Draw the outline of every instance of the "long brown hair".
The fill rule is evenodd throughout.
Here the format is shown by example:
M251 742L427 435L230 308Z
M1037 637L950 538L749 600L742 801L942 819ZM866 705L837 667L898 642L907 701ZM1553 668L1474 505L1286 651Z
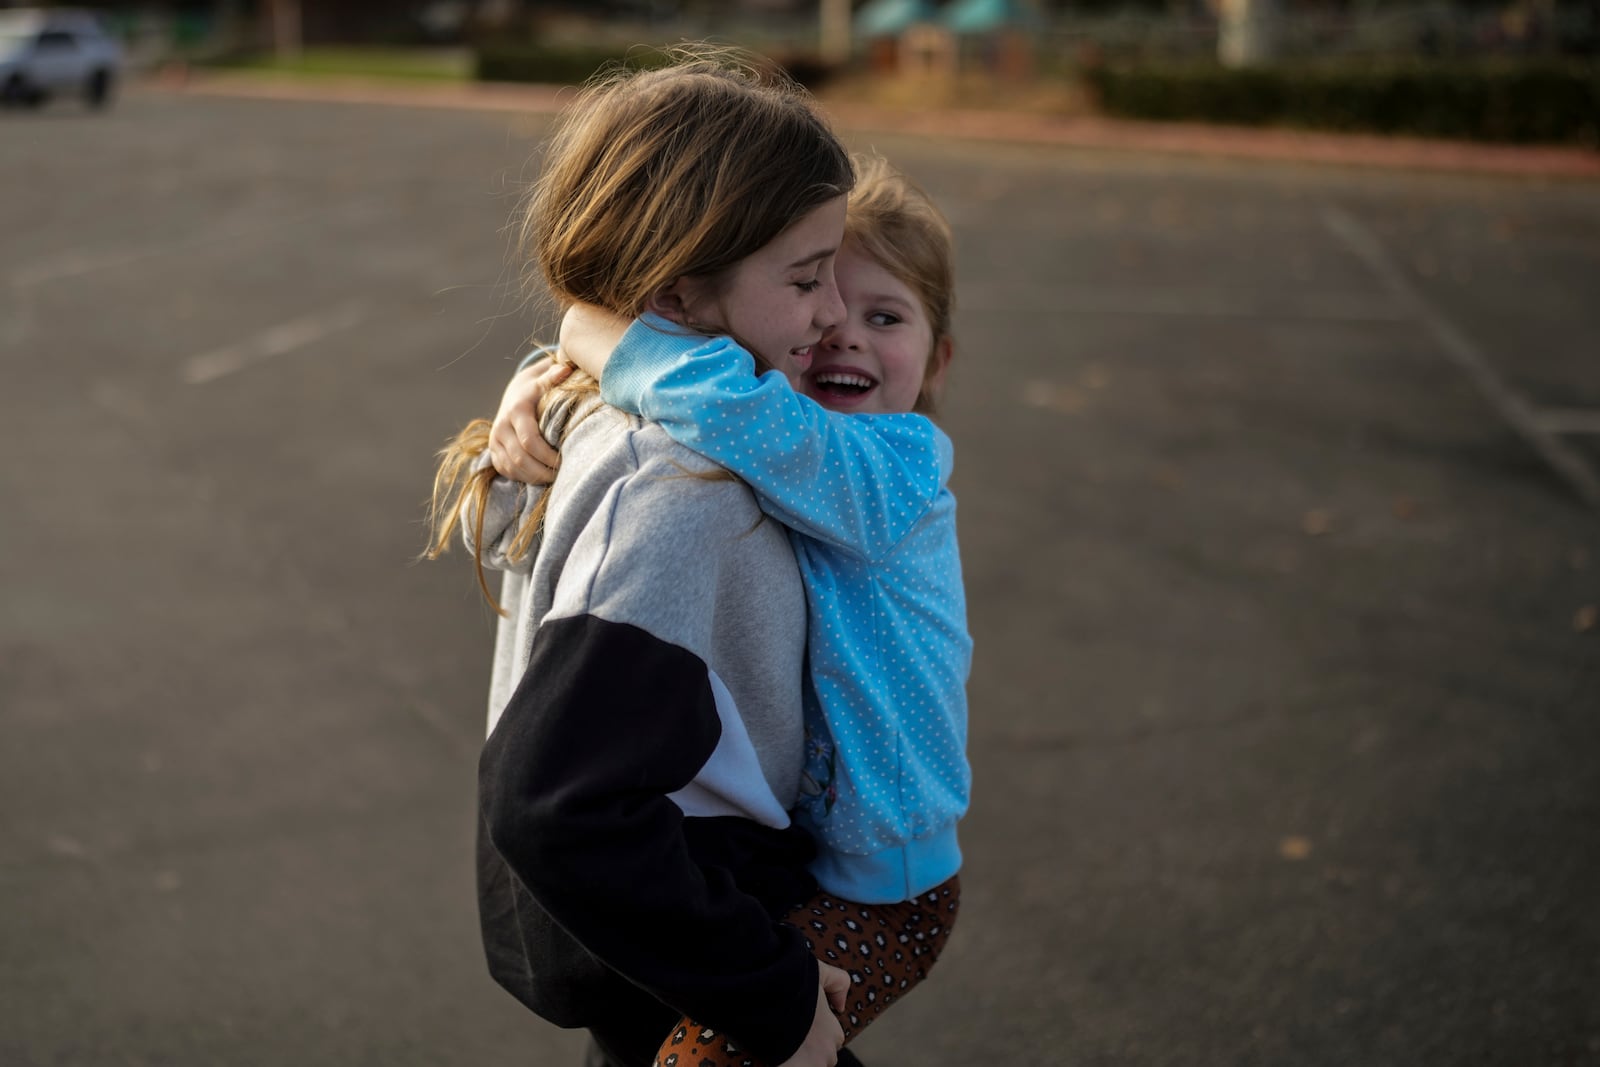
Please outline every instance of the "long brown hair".
M816 207L849 191L855 182L851 159L803 89L770 64L738 50L702 47L676 49L672 65L647 71L616 68L592 78L561 116L546 151L543 170L515 220L529 287L540 283L559 311L581 301L632 319L644 310L652 294L683 276L718 278ZM429 512L428 559L445 553L464 510L481 526L494 470L473 468L488 443L489 422L479 419L470 423L441 449ZM598 392L594 380L576 371L549 395L542 406ZM509 547L508 557L518 559L529 550L542 523L546 493ZM479 586L497 612L504 613L489 591L480 559L475 561ZM561 439L577 420L565 420Z

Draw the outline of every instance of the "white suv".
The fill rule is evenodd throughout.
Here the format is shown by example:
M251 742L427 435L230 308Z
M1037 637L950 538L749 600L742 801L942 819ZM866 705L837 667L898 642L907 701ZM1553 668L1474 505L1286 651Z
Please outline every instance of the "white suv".
M104 31L96 19L85 11L22 9L0 11L0 103L36 106L56 94L77 94L93 108L108 105L122 70L123 54L120 45Z

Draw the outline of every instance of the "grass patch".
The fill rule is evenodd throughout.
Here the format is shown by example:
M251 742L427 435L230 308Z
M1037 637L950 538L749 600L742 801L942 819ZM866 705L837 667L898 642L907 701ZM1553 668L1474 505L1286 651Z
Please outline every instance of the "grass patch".
M473 55L469 50L443 49L314 48L292 57L265 54L233 59L217 65L227 68L292 77L345 76L413 81L464 82L472 78L474 67Z

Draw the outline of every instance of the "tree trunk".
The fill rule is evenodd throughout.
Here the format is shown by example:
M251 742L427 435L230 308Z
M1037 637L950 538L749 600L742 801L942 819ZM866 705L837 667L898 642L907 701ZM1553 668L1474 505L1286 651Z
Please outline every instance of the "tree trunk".
M833 65L842 65L848 62L852 54L851 9L850 0L821 0L820 53L824 62Z
M280 58L292 58L299 55L303 46L300 0L272 0L271 10L273 42L276 55Z
M1219 14L1218 60L1228 68L1240 68L1259 65L1269 62L1276 57L1277 12L1275 0L1221 0Z

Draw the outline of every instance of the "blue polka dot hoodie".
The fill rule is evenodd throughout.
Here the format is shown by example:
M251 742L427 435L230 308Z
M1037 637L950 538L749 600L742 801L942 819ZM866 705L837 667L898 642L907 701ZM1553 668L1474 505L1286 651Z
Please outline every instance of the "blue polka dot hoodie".
M649 316L632 324L603 371L602 399L660 424L670 437L737 474L752 487L764 512L788 528L809 602L807 689L804 693L808 758L796 820L816 837L820 852L812 872L826 891L866 904L906 901L955 875L962 861L955 827L969 805L966 687L971 658L955 523L955 499L947 485L953 462L952 442L930 420L918 414L844 414L830 411L793 389L777 371L757 377L751 355L730 338L688 335L665 319Z

